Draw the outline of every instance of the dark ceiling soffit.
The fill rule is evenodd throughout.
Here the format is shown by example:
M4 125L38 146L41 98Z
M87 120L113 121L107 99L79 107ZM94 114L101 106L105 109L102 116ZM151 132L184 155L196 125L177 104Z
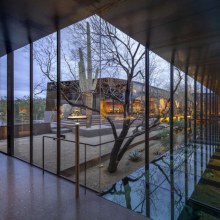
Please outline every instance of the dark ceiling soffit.
M80 0L82 1L74 0L66 3L62 0L57 1L53 0L48 1L51 5L53 3L56 7L52 8L45 5L45 8L51 8L47 15L45 15L45 9L42 8L42 11L44 11L44 16L39 16L36 14L40 14L41 9L46 3L46 1L39 1L39 7L34 10L34 3L36 6L36 2L28 0L28 8L31 8L32 13L27 11L26 7L19 11L15 9L17 7L11 7L14 8L10 12L10 6L8 6L6 0L2 0L6 7L2 6L0 9L0 46L1 44L0 53L0 58L6 54L23 47L30 43L38 40L57 31L86 18L92 15L99 13L105 13L115 7L121 2L117 0ZM21 0L12 0L9 2L14 2L14 5L18 5ZM75 4L76 6L71 10L68 8Z

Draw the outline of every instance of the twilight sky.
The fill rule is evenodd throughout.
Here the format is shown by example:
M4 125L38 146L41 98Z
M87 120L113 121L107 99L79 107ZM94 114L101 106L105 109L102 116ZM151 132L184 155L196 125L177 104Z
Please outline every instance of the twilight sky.
M14 54L14 94L15 98L21 98L25 96L29 96L30 77L29 76L29 54L28 52L29 46L26 46L26 48L22 48L15 51ZM169 64L164 60L158 56L153 53L151 54L155 59L155 63L159 70L157 76L156 74L155 79L152 83L152 85L162 88L166 88L169 83ZM66 58L69 60L73 59L70 56L72 50L77 50L78 45L73 46L70 42L73 42L71 38L72 37L68 32L68 27L61 30L61 40L62 54L66 54ZM6 56L0 58L0 97L6 95L6 86L7 88L6 81ZM34 84L38 84L46 89L47 80L43 75L39 67L35 61L34 63ZM70 74L68 74L69 70L62 56L61 65L61 78L64 80L68 80L72 78ZM76 61L71 61L71 65L78 67ZM45 97L46 91L37 96ZM37 41L42 44L45 43L43 39ZM110 76L107 74L101 72L101 76ZM123 74L119 74L119 78L124 78ZM34 47L35 49L35 42Z

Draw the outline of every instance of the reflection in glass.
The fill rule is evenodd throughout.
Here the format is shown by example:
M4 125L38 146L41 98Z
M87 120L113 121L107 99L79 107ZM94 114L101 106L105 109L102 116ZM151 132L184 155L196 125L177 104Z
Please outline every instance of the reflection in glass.
M56 35L55 33L36 41L33 45L33 110L33 163L38 166L42 167L42 152L43 136L56 137L57 131L57 83L57 56L56 47L57 43L56 39ZM45 169L55 173L57 172L57 140L50 138L45 138L45 148L44 152L45 156Z
M66 138L74 140L74 132L70 129L75 123L68 121L68 115L80 114L88 116L86 121L81 121L80 136L81 142L85 143L86 152L82 150L81 161L81 166L84 167L84 157L87 157L87 170L81 172L86 172L87 178L87 186L99 191L105 188L116 181L144 164L144 104L145 100L144 95L144 55L145 51L143 46L119 30L97 16L93 16L89 18L72 25L62 30L62 72L61 76L62 92L61 107L62 111L61 120L62 128L66 130ZM62 164L65 164L68 156L62 158ZM69 150L74 148L69 142ZM65 175L67 169L62 171L62 175ZM67 148L62 148L64 155ZM113 178L111 173L115 173L115 179ZM68 178L73 178L73 174L68 176ZM69 170L73 169L73 167L69 167Z
M24 160L29 161L30 159L30 65L29 61L30 59L29 46L19 49L14 52L14 133L15 137L14 142L14 155Z

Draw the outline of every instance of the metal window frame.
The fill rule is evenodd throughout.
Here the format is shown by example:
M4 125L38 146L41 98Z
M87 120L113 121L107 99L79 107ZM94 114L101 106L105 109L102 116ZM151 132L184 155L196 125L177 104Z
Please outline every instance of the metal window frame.
M203 173L203 77L202 75L202 80L200 84L200 144L201 142L200 147L201 151L200 155L201 157L200 161L201 169L201 176Z
M194 126L193 132L194 152L194 185L198 184L197 183L197 152L196 137L197 131L196 133L197 125L196 127L197 113L197 108L196 104L197 98L197 78L198 66L195 73L194 84L194 107L193 105L194 109L194 122L193 126Z
M12 52L7 54L7 154L10 156L14 156L14 52Z
M185 203L188 199L188 117L187 119L188 113L188 69L189 55L188 58L185 73L185 88L184 95L185 93L184 102L185 106L184 107L184 143L185 145L184 158L185 156L184 160L185 178Z
M29 100L30 108L30 156L29 161L30 159L30 164L33 164L33 97L34 99L33 94L33 43L30 43L30 52L29 50L30 54L29 53L30 57L30 102Z
M208 89L206 85L206 87L205 94L206 92L205 99L205 136L206 152L206 165L208 162L208 145L207 147L208 141Z
M55 33L57 33L57 69L57 105L57 173L58 177L60 175L61 159L61 142L60 137L61 129L60 122L61 122L60 118L61 110L60 112L61 98L61 45L60 30L59 30Z
M173 153L174 153L173 149L174 145L173 136L173 125L174 107L174 73L175 55L176 51L174 50L173 49L172 53L170 65L170 121L169 119L170 123L170 179L171 189L170 193L171 201L171 220L175 219L174 218L174 212L175 214L174 205L175 200L174 195L174 168Z
M149 162L150 164L149 157L149 116L149 112L150 94L149 82L150 68L150 53L149 46L148 43L145 47L145 163L146 181L146 193L145 191L146 197L146 215L149 219L151 214L150 211L150 186L149 181L150 177Z

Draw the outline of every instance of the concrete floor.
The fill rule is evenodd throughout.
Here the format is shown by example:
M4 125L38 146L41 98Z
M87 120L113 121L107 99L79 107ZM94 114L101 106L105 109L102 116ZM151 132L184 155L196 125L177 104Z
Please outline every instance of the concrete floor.
M9 157L0 153L0 220L60 220L106 220L110 219L119 220L130 220L135 219L139 220L146 219L146 217L142 216L120 206L106 200L98 196L94 193L88 190L87 189L86 196L82 187L80 190L81 197L76 201L74 194L74 184L56 176L48 173L47 172L43 175L41 170L17 159Z

